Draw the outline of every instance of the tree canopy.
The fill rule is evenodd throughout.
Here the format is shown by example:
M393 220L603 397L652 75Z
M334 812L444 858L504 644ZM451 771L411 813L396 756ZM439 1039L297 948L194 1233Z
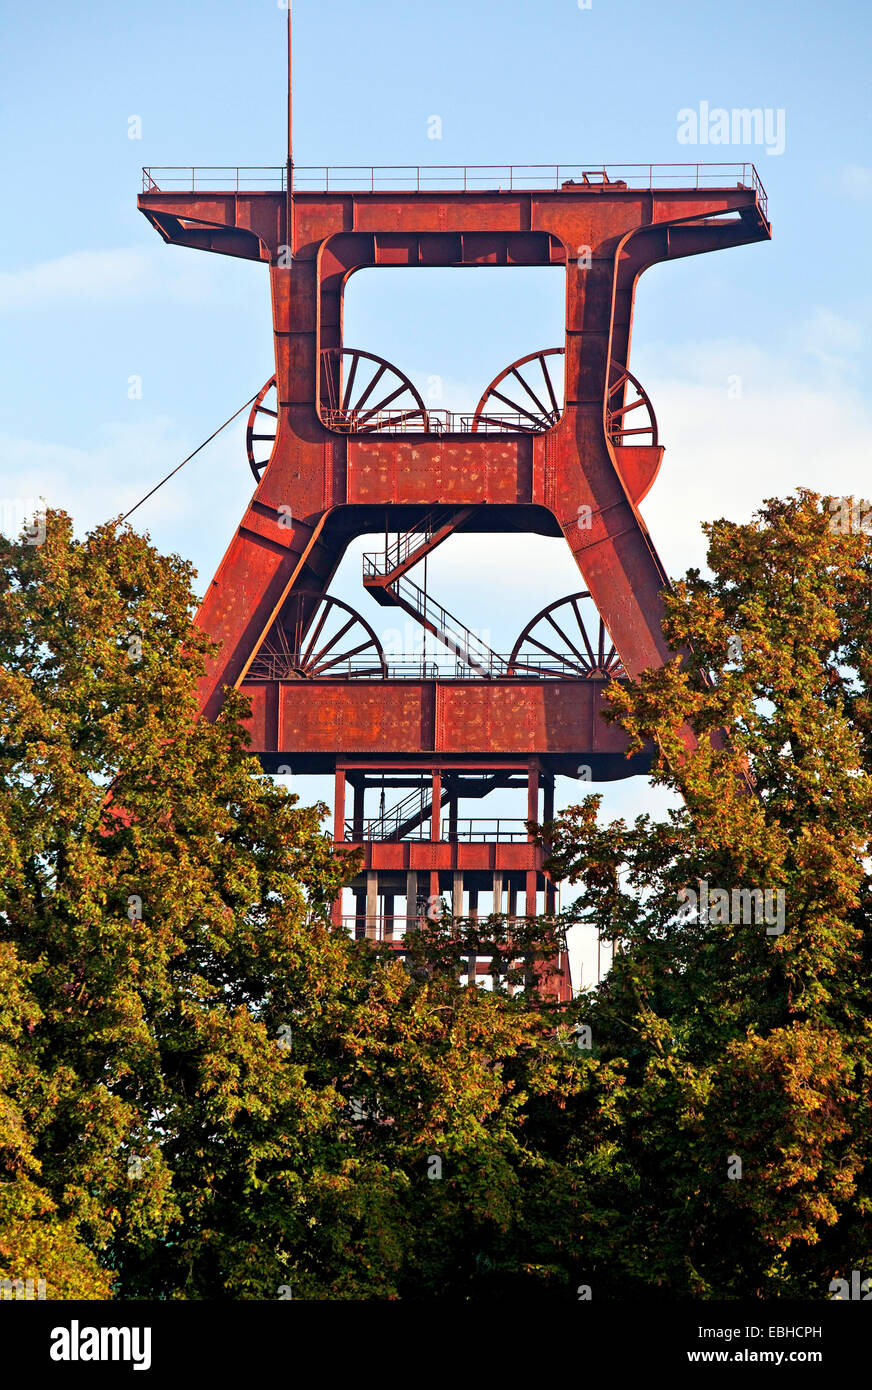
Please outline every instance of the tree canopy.
M324 807L307 807L263 775L247 748L244 698L231 694L214 725L197 719L196 683L209 643L193 624L192 570L129 529L109 524L78 541L64 512L48 513L44 545L0 539L0 1280L45 1277L49 1297L208 1299L340 1298L827 1297L829 1280L861 1267L870 1247L870 704L870 536L834 525L829 500L804 492L765 505L750 524L711 523L708 577L692 571L667 597L666 637L683 658L610 689L611 717L658 752L653 778L680 793L684 806L663 821L603 822L597 795L539 830L556 874L580 890L560 922L426 923L406 962L331 925L329 905L355 868L322 830ZM541 952L576 922L591 922L616 949L604 982L561 1009L536 997L529 974L510 970L523 936ZM461 986L458 961L471 946L500 953L497 989Z
M49 1297L259 1298L382 1297L440 1292L547 1259L551 1248L529 1212L551 1221L547 1191L558 1179L524 1133L529 1096L560 1096L573 1071L534 1007L460 986L439 942L409 970L391 952L352 942L329 921L329 905L353 869L321 829L324 806L305 808L267 777L247 751L242 697L230 695L215 725L197 719L196 683L209 642L195 627L191 569L130 530L106 525L77 542L67 515L49 512L44 545L0 544L0 772L0 975L0 1278L46 1278Z
M693 571L667 597L664 630L673 649L687 655L612 692L611 712L637 743L651 739L657 751L654 779L680 793L685 805L664 822L598 823L595 796L550 827L554 871L584 888L572 917L594 923L616 946L615 962L602 986L580 1003L594 1041L590 1082L574 1111L589 1199L613 1217L594 1262L596 1281L614 1296L654 1285L672 1297L828 1297L829 1280L867 1262L870 1245L870 808L872 796L869 685L872 633L869 534L835 525L832 501L804 490L789 499L769 501L745 526L722 520L708 526L710 578ZM699 736L698 747L688 756L680 734L685 723Z

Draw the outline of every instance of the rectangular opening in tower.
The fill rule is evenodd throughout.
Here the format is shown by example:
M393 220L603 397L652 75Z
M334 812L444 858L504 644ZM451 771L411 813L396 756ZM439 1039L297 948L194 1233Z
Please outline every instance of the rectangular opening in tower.
M565 273L562 266L369 267L350 276L344 298L342 385L336 405L370 411L407 381L407 390L381 406L384 412L396 411L405 428L421 428L425 410L428 430L543 431L558 421L564 401ZM360 406L357 400L384 363L388 364ZM367 416L364 425L372 429L374 417ZM356 365L351 353L362 353Z

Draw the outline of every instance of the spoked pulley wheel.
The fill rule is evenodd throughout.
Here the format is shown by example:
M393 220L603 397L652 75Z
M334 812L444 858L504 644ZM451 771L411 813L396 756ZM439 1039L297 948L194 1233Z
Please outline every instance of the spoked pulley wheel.
M618 679L626 674L617 651L588 591L582 591L557 600L535 615L521 633L510 656L509 673L517 675L527 670L533 672L547 670L550 674L577 679Z
M411 430L425 433L428 428L428 412L420 393L408 377L386 359L359 349L324 349L321 355L325 424L346 433L367 433ZM278 425L278 402L275 375L265 384L252 406L247 424L246 445L248 463L258 484L272 456Z
M251 664L248 674L251 679L296 680L315 680L331 678L374 678L387 676L387 665L380 641L366 620L342 600L316 592L300 591L289 597Z
M562 361L564 349L554 348L531 353L511 364L491 382L478 403L471 427L473 432L502 429L513 432L539 433L557 423L562 409Z
M565 355L565 348L553 348L532 353L509 365L489 385L479 401L471 426L472 431L506 431L514 433L541 433L558 423L563 407L563 375L560 361ZM637 378L614 359L610 365L606 423L607 434L613 444L657 444L657 423L651 402Z
M357 349L343 348L322 350L322 379L324 386L325 422L329 427L351 433L365 433L413 430L426 433L428 425L428 413L422 397L410 379L395 366L379 356Z
M276 377L272 376L259 393L252 406L249 416L246 435L246 448L249 465L255 480L259 483L270 459L275 441L278 419L278 405L276 385Z

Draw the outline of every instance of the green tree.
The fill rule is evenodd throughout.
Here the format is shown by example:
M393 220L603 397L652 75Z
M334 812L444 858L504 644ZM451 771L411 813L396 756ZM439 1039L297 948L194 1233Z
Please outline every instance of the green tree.
M50 1297L279 1298L439 1296L524 1285L542 1291L567 1284L563 1247L576 1241L577 1179L538 1145L530 1115L566 1105L578 1072L527 982L489 994L460 987L453 961L472 938L459 923L422 936L408 968L389 950L353 942L329 920L329 904L356 865L341 858L320 828L323 807L304 808L262 774L246 750L245 700L230 694L215 725L197 719L196 683L209 642L194 626L190 568L156 553L146 538L110 524L77 541L66 514L48 513L45 544L0 543L0 816L0 986L0 1277L45 1277ZM517 943L496 920L485 931L502 942L506 980Z
M208 643L193 625L189 567L158 555L143 537L107 525L77 543L66 515L49 512L44 546L2 542L0 607L1 816L0 917L4 968L14 986L4 1016L2 1166L13 1175L5 1217L11 1228L28 1205L81 1247L130 1287L181 1293L193 1276L187 1248L201 1240L208 1261L213 1223L243 1189L256 1204L256 1170L277 1148L295 1153L323 1123L331 1104L276 1047L275 1009L287 1020L294 996L312 1008L342 964L341 946L330 938L325 911L346 869L319 828L320 808L302 809L264 778L246 752L240 700L232 697L215 726L197 720L196 681ZM58 1247L59 1275L49 1241L39 1273L62 1290L68 1251ZM2 1250L12 1278L25 1254L8 1234ZM287 1122L281 1140L270 1130L280 1111ZM220 1276L237 1289L245 1286L242 1271ZM107 1279L94 1276L93 1295L103 1296Z
M693 571L666 598L665 632L672 648L688 655L611 691L612 712L638 747L651 740L655 753L654 780L680 793L685 805L662 822L599 824L597 796L545 828L555 873L584 888L569 920L590 922L615 945L615 962L602 986L580 1000L576 1013L592 1030L593 1047L562 1158L582 1170L596 1218L587 1251L592 1282L603 1297L658 1292L665 1297L826 1296L831 1278L870 1265L870 1219L870 812L872 793L869 688L872 630L869 600L872 541L867 533L839 526L835 503L802 489L790 499L768 502L746 526L722 520L708 526L710 578ZM783 893L783 919L774 895L764 922L753 899L733 898L733 890ZM729 909L717 898L703 909L702 884L729 894ZM687 724L700 740L689 754L681 736Z
M563 1011L536 997L526 953L547 957L556 937L548 922L438 922L421 929L404 964L390 949L353 942L329 921L329 904L353 869L321 830L322 807L304 808L265 777L247 751L244 699L231 694L214 726L197 720L196 683L209 642L194 626L190 569L128 530L105 526L78 543L64 514L49 513L44 546L2 542L0 598L0 1278L46 1277L50 1297L277 1298L572 1298L587 1284L596 1298L827 1295L829 1279L868 1265L870 1096L869 805L869 537L833 528L828 503L807 492L766 506L750 525L709 527L711 579L691 573L667 599L666 636L687 658L611 691L615 719L658 751L655 777L681 794L685 806L662 823L600 824L596 797L544 830L556 872L584 888L568 921L590 920L618 949L605 982ZM784 892L784 919L745 921L679 908L703 880L714 889ZM497 988L461 987L458 976L470 951L497 958ZM681 730L689 723L700 739L689 755Z

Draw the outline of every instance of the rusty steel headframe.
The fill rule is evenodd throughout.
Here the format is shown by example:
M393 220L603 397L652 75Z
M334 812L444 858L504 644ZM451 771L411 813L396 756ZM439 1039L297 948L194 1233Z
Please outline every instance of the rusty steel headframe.
M292 589L326 588L351 537L383 528L385 511L403 507L397 530L435 506L481 508L464 528L563 534L630 675L663 663L668 653L660 631L660 592L668 582L637 506L659 471L662 445L614 443L608 434L614 366L627 375L634 293L640 274L654 263L769 238L756 186L631 190L620 182L512 192L294 192L290 229L282 192L166 192L154 187L139 196L139 207L168 242L261 261L269 266L273 307L277 417L272 456L204 601L199 621L222 645L201 686L204 712L215 715L225 686L238 685ZM340 422L327 423L339 390L331 373L341 352L344 285L355 269L383 266L561 265L567 274L564 403L556 423L543 430L366 431L354 433ZM384 731L362 730L368 750L392 742L387 704ZM254 725L268 740L266 703L262 700ZM337 727L349 727L350 708L337 713ZM579 270L580 247L591 264Z
M609 676L576 670L548 680L518 667L493 677L394 679L379 657L377 678L311 663L305 680L288 678L294 664L269 667L289 611L302 638L319 621L320 603L351 539L371 532L425 533L432 515L437 540L461 519L463 530L564 536L627 676L664 663L670 655L661 632L663 568L638 508L663 462L652 406L628 367L635 286L653 264L770 238L765 195L753 165L612 169L306 170L291 164L282 171L223 170L222 182L204 170L146 171L139 208L167 243L263 262L270 270L276 375L256 401L249 427L249 459L259 483L202 603L197 621L221 645L201 684L201 709L210 719L220 710L225 688L242 686L252 701L251 734L265 768L343 774L428 769L428 776L499 769L573 773L584 762L600 777L625 776L647 765L627 758L623 734L597 717ZM384 267L560 266L566 274L565 340L561 347L530 353L490 383L474 416L463 418L429 410L399 369L343 343L343 295L348 278L358 269ZM455 847L453 857L434 816L428 872L481 862L535 876L542 859L532 843ZM366 845L370 870L409 869L408 845ZM524 363L543 366L546 395L524 375ZM517 413L494 423L492 406L508 401ZM563 364L563 401L555 399L553 372ZM337 805L337 836L345 840L344 815ZM638 435L627 413L640 404Z

